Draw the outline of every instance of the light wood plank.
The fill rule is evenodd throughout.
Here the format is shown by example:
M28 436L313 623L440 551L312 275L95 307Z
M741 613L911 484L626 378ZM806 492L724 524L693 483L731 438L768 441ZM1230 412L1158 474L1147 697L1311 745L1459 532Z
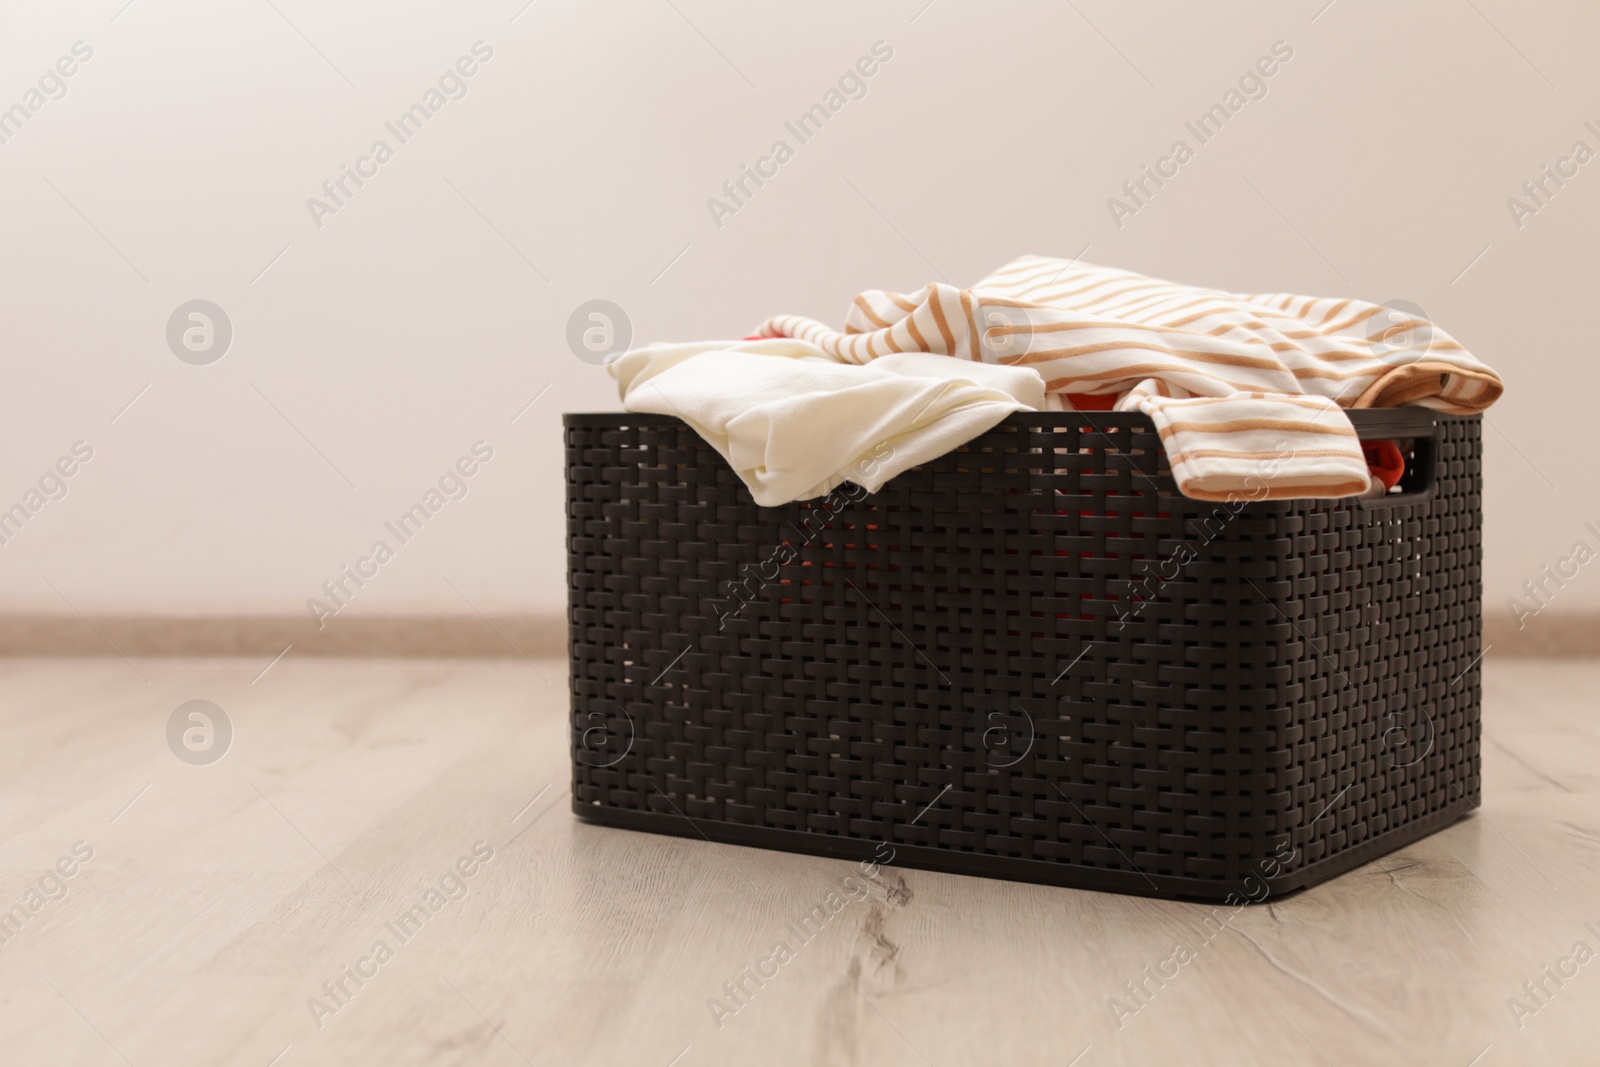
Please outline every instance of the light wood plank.
M1600 962L1584 966L1559 988L1541 975L1583 942L1600 951L1600 821L1600 739L1591 718L1600 663L1490 660L1486 667L1485 807L1477 816L1318 888L1239 911L890 868L868 881L849 863L592 827L570 815L562 663L509 660L288 659L257 680L258 660L108 659L0 661L0 905L16 901L79 839L93 844L94 858L0 950L0 1062L26 1064L198 1064L255 1067L323 1064L722 1064L1039 1064L1441 1064L1588 1063L1600 1038ZM236 728L232 750L211 766L184 765L165 748L166 716L195 696L217 701ZM495 854L403 944L389 926L482 840ZM722 987L783 940L795 954L733 1014L715 1018L707 1000L735 1004ZM381 940L394 955L329 1014L307 1007ZM854 884L865 891L805 942L788 924ZM1542 979L1552 994L1518 1025L1506 1003ZM1181 943L1194 955L1161 985L1145 977Z
M475 614L396 616L342 614L319 627L310 614L206 616L113 616L96 618L92 625L75 614L0 614L0 657L111 655L113 649L133 658L152 656L215 656L260 657L263 664L292 644L294 656L338 656L538 658L565 654L568 624L564 613L531 613L482 617ZM1600 655L1600 611L1555 608L1524 627L1503 606L1491 604L1483 620L1483 643L1498 657L1590 658Z

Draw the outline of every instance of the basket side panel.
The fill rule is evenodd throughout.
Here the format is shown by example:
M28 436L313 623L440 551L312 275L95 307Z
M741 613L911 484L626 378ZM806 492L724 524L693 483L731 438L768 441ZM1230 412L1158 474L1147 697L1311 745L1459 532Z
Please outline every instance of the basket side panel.
M683 423L650 415L567 421L569 570L575 805L951 852L1119 877L1146 887L1237 883L1284 832L1302 776L1285 744L1298 680L1265 605L1242 582L1260 557L1290 558L1281 505L1233 516L1226 535L1199 539L1193 530L1212 510L1175 493L1158 438L1142 415L1018 415L951 455L904 473L871 497L850 485L817 502L759 509L723 461ZM1230 609L1253 600L1258 626L1242 628Z
M1348 865L1340 858L1387 835L1409 835L1418 824L1438 824L1478 806L1480 790L1481 480L1481 419L1436 415L1435 478L1431 494L1415 503L1369 508L1356 501L1306 502L1284 519L1292 541L1290 555L1273 562L1279 572L1260 587L1281 617L1271 625L1293 677L1291 734L1294 805L1275 852L1297 884Z

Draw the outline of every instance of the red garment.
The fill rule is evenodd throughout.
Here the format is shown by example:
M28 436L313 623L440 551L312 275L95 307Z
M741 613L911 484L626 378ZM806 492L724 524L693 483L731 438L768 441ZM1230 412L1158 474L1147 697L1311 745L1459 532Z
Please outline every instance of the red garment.
M1100 395L1086 394L1066 394L1064 399L1068 401L1074 410L1087 411L1112 411L1121 394L1104 394Z
M1391 489L1400 482L1405 470L1405 459L1398 446L1393 440L1361 441L1362 450L1372 478L1376 481L1381 481L1386 490Z

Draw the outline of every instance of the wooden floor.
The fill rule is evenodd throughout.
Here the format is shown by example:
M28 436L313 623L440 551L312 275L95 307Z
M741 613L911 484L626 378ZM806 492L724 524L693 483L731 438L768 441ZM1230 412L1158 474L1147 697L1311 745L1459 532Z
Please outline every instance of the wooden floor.
M292 655L265 671L260 660L0 660L0 1064L287 1067L316 1064L918 1065L1317 1064L1497 1065L1600 1062L1600 838L1600 727L1594 720L1600 663L1490 659L1486 666L1485 807L1475 817L1325 885L1256 907L1218 912L1223 928L1208 940L1199 925L1213 908L896 869L863 880L853 864L591 827L569 814L562 665L513 661L296 660ZM232 722L231 746L220 762L191 766L168 749L168 717L190 699L213 700ZM768 957L779 940L793 951L748 998L730 998L723 984ZM833 892L844 904L809 942L790 928Z

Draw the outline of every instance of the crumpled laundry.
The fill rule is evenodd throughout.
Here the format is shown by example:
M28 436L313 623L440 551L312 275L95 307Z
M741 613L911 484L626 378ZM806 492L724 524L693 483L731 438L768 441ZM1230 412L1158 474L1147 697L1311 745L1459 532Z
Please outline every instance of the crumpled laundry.
M908 295L872 290L856 296L842 332L802 317L778 316L761 325L760 336L803 339L842 363L868 364L900 352L931 352L975 363L1032 368L1060 407L1062 395L1114 396L1113 409L1149 414L1163 442L1175 481L1183 495L1204 500L1344 497L1365 493L1372 483L1360 442L1343 409L1413 404L1453 413L1479 412L1502 395L1501 379L1437 326L1364 301L1281 294L1243 295L1161 281L1123 270L1026 255L965 290L936 282Z
M842 363L808 341L777 339L654 345L628 352L610 366L627 410L679 416L716 448L746 484L757 504L769 506L822 496L848 479L873 493L896 474L944 454L991 429L1011 412L1046 407L1044 380L1031 368L956 361L941 355L913 352L885 355L866 366Z
M1018 409L1141 411L1150 417L1162 441L1179 492L1201 500L1332 498L1386 493L1404 472L1404 457L1365 449L1343 409L1416 405L1458 414L1482 411L1503 392L1499 377L1433 324L1363 301L1280 294L1243 295L1161 281L1123 270L1026 255L965 290L936 282L908 295L872 289L856 297L840 332L807 317L779 316L766 321L751 340L649 346L629 352L611 366L627 410L680 416L718 449L764 507L822 495L847 479L876 492L891 476L963 445Z

